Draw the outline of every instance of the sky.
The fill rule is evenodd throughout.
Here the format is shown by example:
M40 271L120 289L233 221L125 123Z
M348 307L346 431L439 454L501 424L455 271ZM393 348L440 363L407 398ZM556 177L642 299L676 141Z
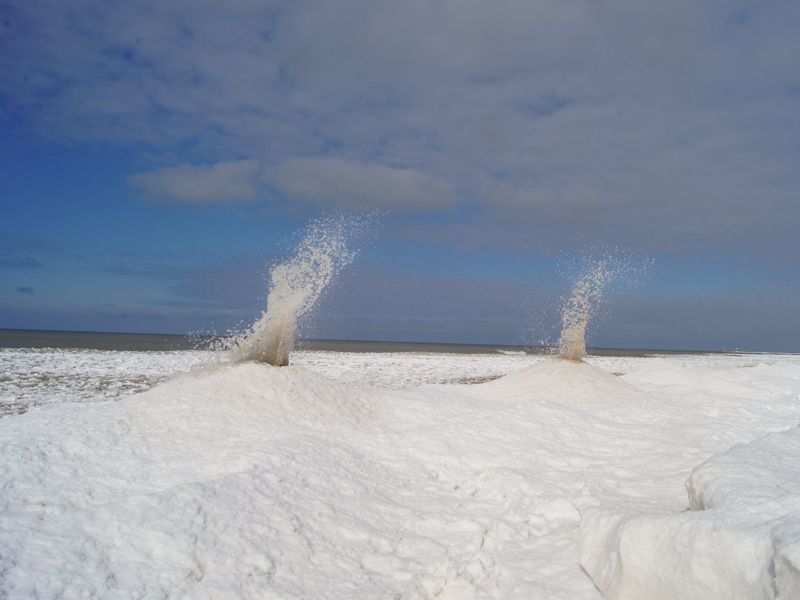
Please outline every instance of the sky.
M637 267L611 288L591 327L590 345L657 348L800 351L800 3L795 1L685 0L420 1L348 0L109 1L0 1L0 327L131 332L224 332L253 320L265 304L268 266L290 253L304 224L322 214L375 213L374 231L362 239L359 257L327 295L306 332L309 337L533 345L557 337L559 306L581 264L615 251Z

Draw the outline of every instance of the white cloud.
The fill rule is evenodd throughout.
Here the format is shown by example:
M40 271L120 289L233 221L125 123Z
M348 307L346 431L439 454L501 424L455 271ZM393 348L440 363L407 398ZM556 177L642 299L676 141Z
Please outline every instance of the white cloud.
M457 201L451 184L414 169L394 168L378 164L363 163L335 158L294 158L285 160L267 171L267 179L286 196L303 202L325 206L337 205L357 209L386 209L402 212L432 212L452 209Z
M161 200L199 204L252 202L258 198L257 178L259 171L259 163L254 160L240 160L236 161L221 162L211 165L191 165L187 164L164 168L152 172L136 174L130 177L130 183L136 187L141 188L148 199Z

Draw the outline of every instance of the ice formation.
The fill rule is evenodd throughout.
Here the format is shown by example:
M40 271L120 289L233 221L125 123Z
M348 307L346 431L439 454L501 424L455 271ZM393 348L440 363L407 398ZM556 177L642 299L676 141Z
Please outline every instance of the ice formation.
M797 514L797 432L763 436L795 425L800 415L800 357L788 356L589 357L585 364L536 357L300 353L296 364L282 369L255 362L219 365L177 377L144 393L111 402L51 404L0 419L0 598L170 597L309 598L324 600L380 597L418 599L601 599L601 589L609 598L722 598L796 598ZM408 372L437 381L468 372L477 377L519 367L527 359L536 365L483 385L415 385ZM683 485L691 475L692 506Z

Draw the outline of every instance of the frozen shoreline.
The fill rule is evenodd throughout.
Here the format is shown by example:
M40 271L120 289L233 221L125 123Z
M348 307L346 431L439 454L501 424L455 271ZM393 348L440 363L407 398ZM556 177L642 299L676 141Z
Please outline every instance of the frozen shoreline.
M0 420L0 478L6 490L0 508L0 596L57 598L155 596L189 597L360 598L601 598L600 593L578 563L582 521L603 509L620 514L681 514L690 504L683 484L698 465L736 445L796 426L800 415L800 357L766 355L593 358L588 366L516 355L382 355L300 352L295 366L281 369L255 364L219 365L181 375L146 392L111 402L54 404ZM515 374L480 385L434 384L469 377L502 375ZM583 563L606 560L583 547Z
M145 391L177 374L204 368L224 361L227 353L197 350L147 351L35 348L0 348L0 417L24 412L31 407L53 404L92 402L120 399ZM292 353L292 363L339 381L395 389L431 384L456 383L478 383L499 377L544 360L547 356L503 353L371 352L300 350ZM652 358L664 358L674 363L689 366L716 365L745 366L768 362L800 362L800 356L787 354L748 354L654 353L649 356L589 356L588 363L621 374Z

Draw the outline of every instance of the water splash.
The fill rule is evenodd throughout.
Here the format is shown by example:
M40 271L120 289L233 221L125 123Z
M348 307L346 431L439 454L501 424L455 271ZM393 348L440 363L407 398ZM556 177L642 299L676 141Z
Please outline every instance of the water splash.
M351 246L356 233L365 225L363 219L342 217L338 216L320 219L311 223L305 230L305 234L292 257L272 268L266 309L261 316L246 332L235 339L232 354L233 361L253 360L283 367L289 363L289 355L294 346L297 331L302 319L307 318L324 292L342 269L352 262L357 253Z
M581 361L586 355L586 330L589 320L601 301L606 287L614 278L618 271L618 266L609 259L600 259L575 282L569 297L562 307L561 318L562 327L559 345L559 357L574 361Z
M561 332L558 351L560 357L568 360L581 361L586 355L586 333L589 323L597 314L603 303L604 295L610 284L614 284L616 288L635 285L654 266L654 261L651 257L633 255L615 248L593 259L585 257L567 266L568 271L574 272L577 267L581 275L575 280L569 296L562 302L561 317Z

